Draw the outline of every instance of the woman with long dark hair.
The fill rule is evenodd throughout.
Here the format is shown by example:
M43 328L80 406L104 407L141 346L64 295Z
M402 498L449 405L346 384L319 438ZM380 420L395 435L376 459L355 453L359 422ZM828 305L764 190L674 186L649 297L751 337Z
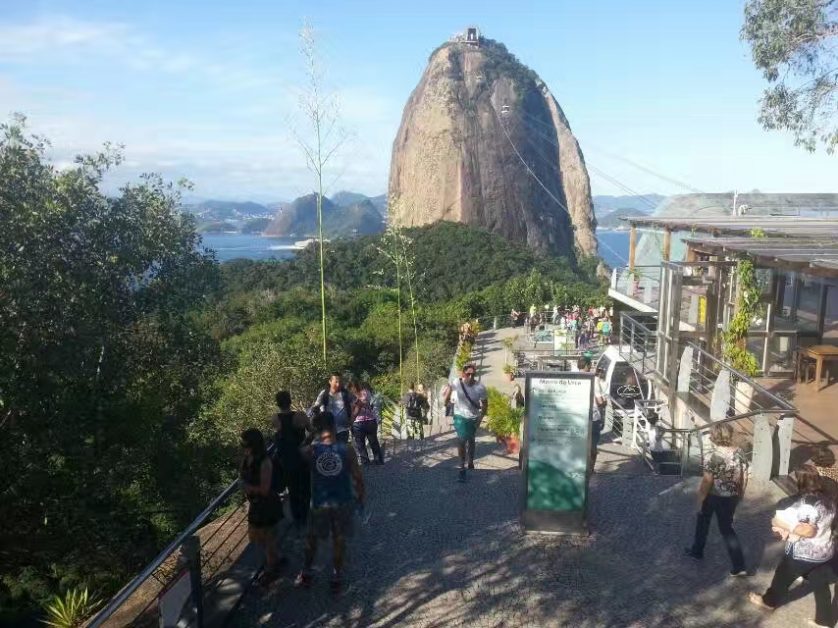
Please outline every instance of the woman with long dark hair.
M276 578L279 562L276 538L276 525L282 517L282 506L280 498L272 489L273 466L266 450L265 440L261 432L255 428L250 428L241 433L241 446L244 453L240 471L240 479L243 490L249 502L248 517L248 534L251 542L262 547L266 555L265 569L260 579L260 584L265 584Z
M778 512L772 522L772 531L786 542L785 552L774 574L771 585L764 594L751 593L749 598L752 603L771 611L780 606L791 584L799 577L804 576L812 586L816 604L816 617L810 624L817 626L832 626L831 596L829 586L831 571L830 563L834 553L833 524L836 511L834 500L828 493L823 479L814 466L806 464L796 472L799 497L792 507Z

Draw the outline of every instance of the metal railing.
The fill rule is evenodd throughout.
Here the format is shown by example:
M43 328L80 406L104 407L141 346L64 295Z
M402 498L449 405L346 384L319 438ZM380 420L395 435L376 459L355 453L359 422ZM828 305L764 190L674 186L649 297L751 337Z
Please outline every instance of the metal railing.
M645 375L656 370L657 341L657 315L653 314L635 313L620 313L620 339L619 346L620 354L636 369Z
M95 615L86 626L93 628L103 626L156 625L157 613L152 614L159 602L160 597L187 569L191 575L191 588L192 612L200 618L203 614L204 599L213 593L225 571L236 561L247 544L247 509L237 480L228 486L136 576Z
M614 291L626 296L638 302L651 307L655 307L659 304L661 279L661 271L660 266L636 266L631 270L627 267L613 268L610 287Z

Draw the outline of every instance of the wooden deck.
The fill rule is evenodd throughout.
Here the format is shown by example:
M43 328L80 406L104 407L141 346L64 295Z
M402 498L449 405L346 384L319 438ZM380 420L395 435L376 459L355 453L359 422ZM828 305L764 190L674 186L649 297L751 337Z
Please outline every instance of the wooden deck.
M838 381L834 380L827 386L818 391L814 383L799 383L791 379L765 379L758 380L769 391L787 400L796 407L801 417L795 423L791 467L796 466L808 460L815 445L824 444L828 445L838 459Z

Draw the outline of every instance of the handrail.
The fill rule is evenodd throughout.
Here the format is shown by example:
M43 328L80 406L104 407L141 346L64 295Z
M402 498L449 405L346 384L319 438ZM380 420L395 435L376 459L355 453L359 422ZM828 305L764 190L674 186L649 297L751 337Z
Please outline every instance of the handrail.
M237 479L223 491L150 563L136 576L102 609L98 612L88 625L89 628L98 628L118 610L127 600L179 547L183 545L188 538L193 535L215 510L239 488L239 483Z
M739 379L747 383L760 389L760 394L765 396L773 401L778 405L789 411L796 413L796 409L786 401L768 391L762 386L751 378L718 359L708 352L703 349L695 343L689 342L688 346L692 347L695 351L700 352L702 356L710 359L722 368L726 369L733 374Z
M751 411L741 414L710 422L701 426L696 426L692 428L667 428L667 430L676 433L692 434L697 433L710 429L714 426L728 423L764 414L777 414L798 417L798 412L781 409L768 408Z

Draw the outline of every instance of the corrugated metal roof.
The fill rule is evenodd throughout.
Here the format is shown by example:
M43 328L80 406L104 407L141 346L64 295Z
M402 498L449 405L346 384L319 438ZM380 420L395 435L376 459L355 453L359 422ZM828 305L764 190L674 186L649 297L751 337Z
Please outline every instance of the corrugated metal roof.
M798 235L785 237L738 237L718 238L696 237L686 238L684 242L696 249L718 255L748 255L763 266L786 267L796 270L809 271L821 276L838 277L838 231L824 232L822 228L816 237L799 237Z
M629 223L639 227L655 228L665 230L709 233L713 235L751 235L756 231L761 231L767 235L778 237L838 238L838 219L802 217L772 216L712 217L701 218L690 216L676 216L660 217L638 216L624 219Z

